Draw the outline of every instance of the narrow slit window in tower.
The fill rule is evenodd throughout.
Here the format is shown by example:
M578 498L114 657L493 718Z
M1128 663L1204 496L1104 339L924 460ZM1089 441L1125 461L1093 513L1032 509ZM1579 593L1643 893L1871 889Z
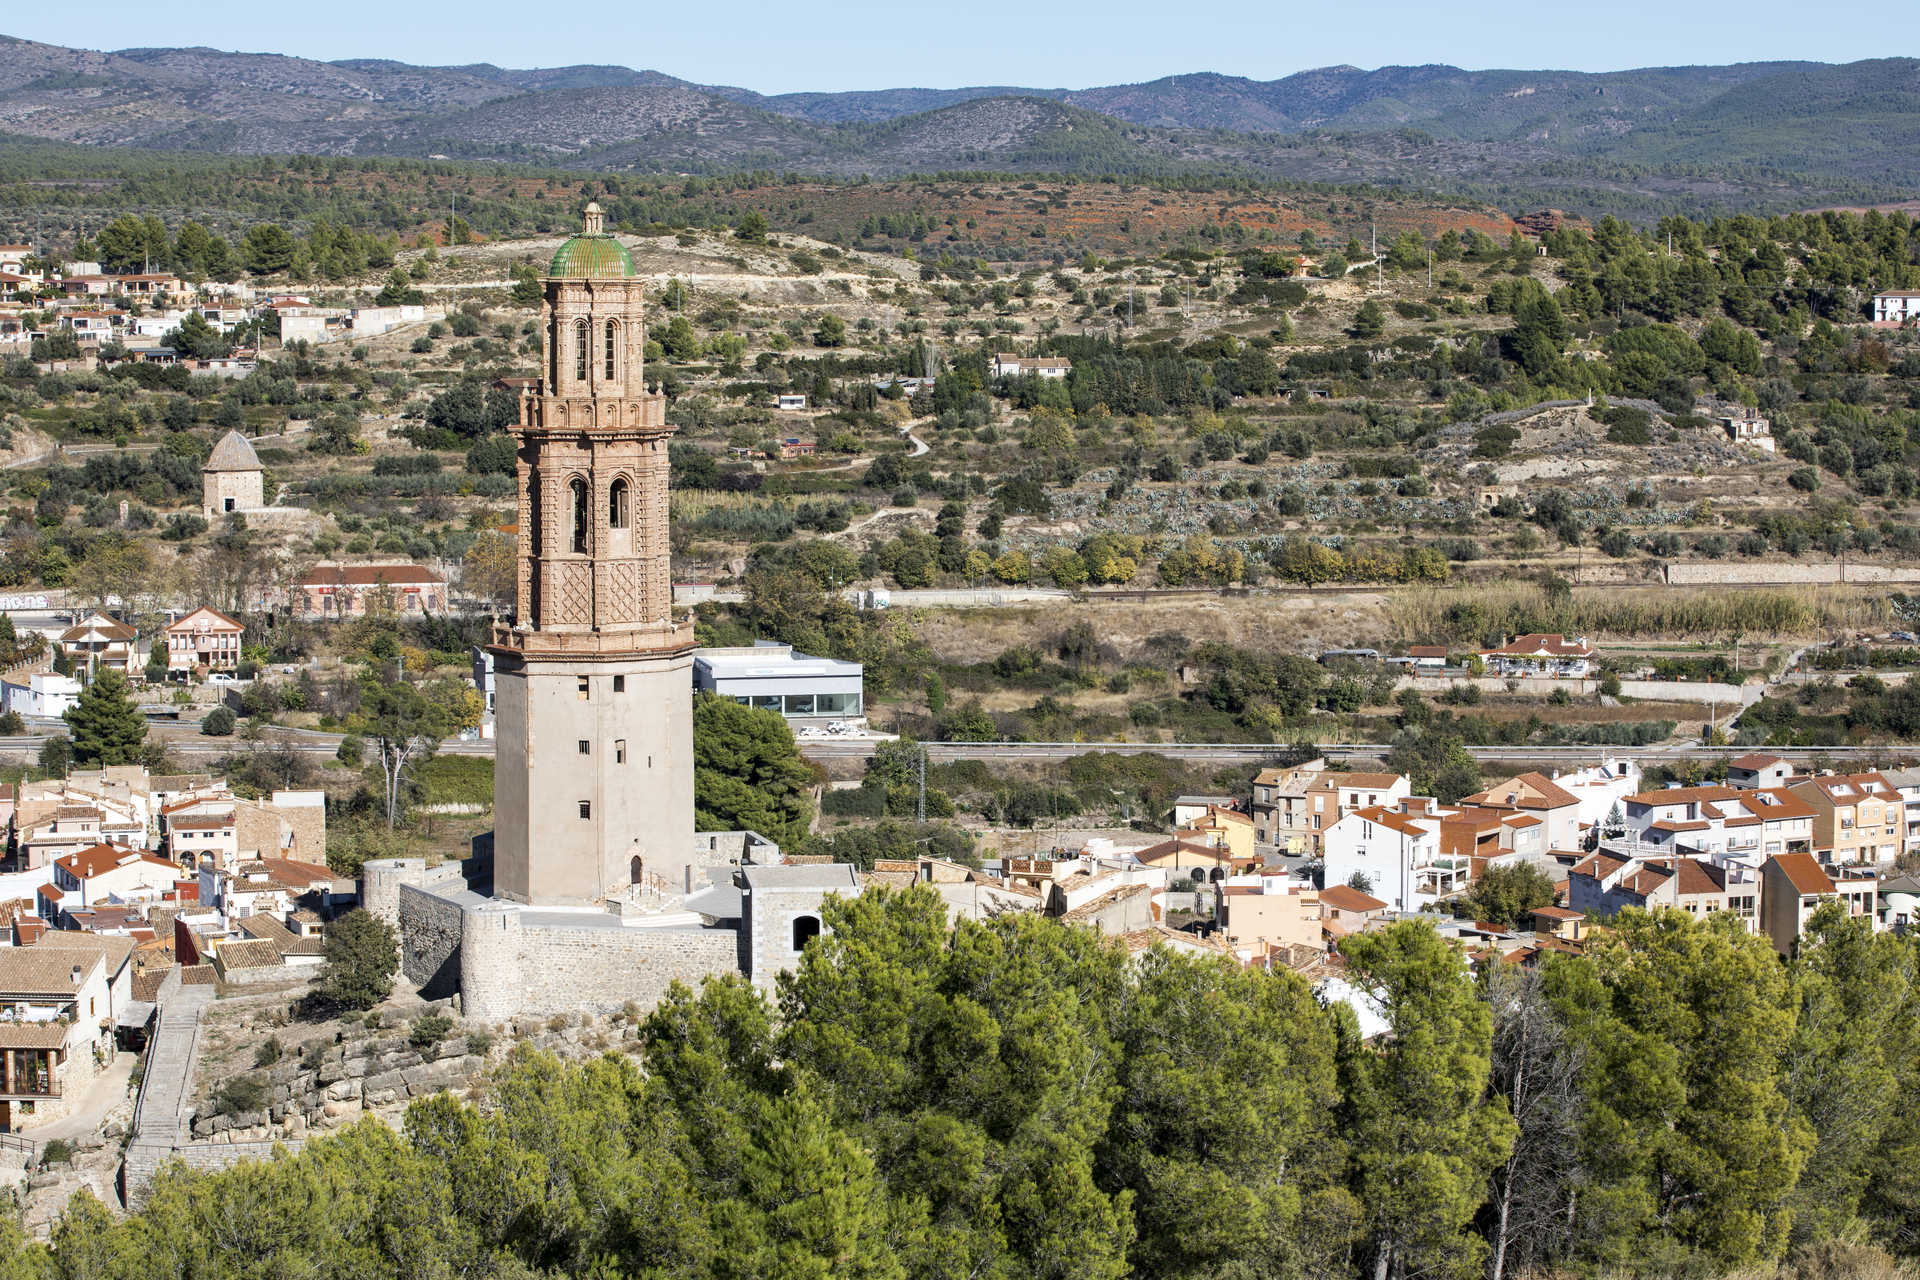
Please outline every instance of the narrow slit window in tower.
M583 319L575 323L575 377L577 381L586 382L588 375L590 338L589 323Z
M616 341L618 329L615 321L609 320L606 324L605 334L606 342L604 356L604 379L610 383L616 378Z
M574 553L584 553L588 551L588 502L586 486L583 480L577 478L570 482L572 531L571 548Z

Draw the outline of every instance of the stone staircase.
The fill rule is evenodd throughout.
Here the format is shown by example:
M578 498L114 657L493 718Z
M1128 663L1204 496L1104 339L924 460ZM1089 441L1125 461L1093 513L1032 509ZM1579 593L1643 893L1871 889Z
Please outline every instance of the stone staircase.
M128 1204L136 1205L155 1171L190 1142L193 1107L193 1081L204 1009L215 994L210 986L183 986L171 981L159 994L159 1005L135 1112L135 1133L126 1155L122 1181Z

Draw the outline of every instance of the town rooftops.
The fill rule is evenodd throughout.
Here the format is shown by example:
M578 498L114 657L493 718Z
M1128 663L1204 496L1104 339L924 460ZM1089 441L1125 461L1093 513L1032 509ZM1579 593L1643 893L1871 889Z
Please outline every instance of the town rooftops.
M143 860L165 866L173 865L146 856L140 852L104 843L100 843L56 859L56 864L77 878L87 880L124 865Z
M207 606L201 606L170 623L164 629L169 632L178 631L200 631L208 629L203 623L209 621L218 624L220 628L236 631L244 631L244 624L222 612Z
M1381 806L1371 806L1355 810L1349 815L1383 826L1406 835L1423 835L1427 832L1402 812Z
M272 967L283 963L282 951L271 942L262 940L241 941L225 941L217 947L215 958L222 970Z
M1348 885L1332 885L1320 891L1319 897L1322 904L1340 911L1363 912L1383 910L1388 904L1363 891Z
M1501 647L1481 651L1484 656L1589 658L1596 652L1590 644L1580 637L1570 641L1564 635L1557 633L1530 633L1517 637Z
M46 951L83 953L99 955L104 958L108 975L116 974L126 964L137 944L137 940L129 936L109 935L73 930L49 930L33 944L33 949Z
M1745 793L1739 788L1717 785L1706 785L1689 787L1673 787L1660 790L1639 793L1626 797L1626 804L1651 807L1655 806L1740 800Z
M94 614L62 632L59 641L64 644L78 643L94 638L110 641L131 641L137 638L137 630L103 614Z
M851 892L858 888L857 874L852 864L827 862L795 865L753 865L740 868L748 891L794 889Z
M295 889L310 888L317 886L330 886L343 878L329 867L283 858L262 858L258 863L276 883Z
M1321 778L1321 783L1328 787L1335 787L1343 789L1368 788L1390 789L1399 783L1401 775L1389 773L1340 772L1327 774Z
M0 996L72 997L80 988L98 956L88 956L57 948L11 947L0 948Z
M1849 775L1818 776L1808 779L1802 784L1811 786L1832 802L1846 804L1873 797L1890 798L1897 794L1896 788L1877 772Z
M1810 853L1793 853L1773 856L1769 861L1779 869L1796 891L1803 896L1835 893L1833 881Z
M1540 808L1549 809L1577 806L1579 800L1552 780L1537 772L1528 772L1495 784L1482 792L1462 798L1465 803L1532 809Z
M1176 837L1136 851L1135 856L1142 864L1153 864L1184 855L1189 855L1215 862L1226 862L1232 860L1230 850L1216 847L1201 840Z

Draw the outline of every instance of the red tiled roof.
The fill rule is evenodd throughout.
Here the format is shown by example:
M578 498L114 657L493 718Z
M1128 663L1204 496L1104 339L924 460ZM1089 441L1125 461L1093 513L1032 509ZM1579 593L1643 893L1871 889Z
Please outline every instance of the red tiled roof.
M1764 753L1752 753L1729 760L1729 767L1756 772L1782 762L1780 757Z
M198 632L206 628L189 628L186 624L204 615L210 617L229 629L237 631L244 631L244 625L231 617L210 607L203 606L195 609L167 626L165 631Z
M58 858L57 864L84 881L140 856L133 851L109 844L101 843Z
M416 564L320 566L309 571L300 581L302 587L333 586L367 586L409 584L441 584L444 580L430 569Z
M1493 649L1482 651L1483 656L1512 656L1591 657L1595 650L1584 640L1568 641L1559 633L1531 633L1517 637L1506 645Z
M1725 891L1725 872L1692 858L1682 858L1677 866L1678 892L1683 895L1717 894Z
M1385 909L1386 903L1356 888L1346 885L1334 885L1320 891L1320 900L1323 905L1342 911L1364 912Z
M1363 820L1379 824L1406 835L1425 835L1425 830L1413 822L1405 815L1395 810L1388 809L1383 806L1372 806L1355 810L1349 816L1357 816Z
M1768 863L1780 871L1797 892L1803 896L1833 893L1835 889L1833 882L1812 855L1806 852L1772 856Z

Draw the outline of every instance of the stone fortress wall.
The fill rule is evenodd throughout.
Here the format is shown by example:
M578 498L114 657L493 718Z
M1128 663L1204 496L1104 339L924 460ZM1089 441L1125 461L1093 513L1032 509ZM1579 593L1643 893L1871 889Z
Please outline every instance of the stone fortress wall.
M460 1012L469 1019L492 1019L572 1013L612 1013L633 1004L650 1010L677 980L697 988L706 977L748 970L742 931L726 925L709 925L689 911L663 910L642 913L603 909L527 908L488 896L483 881L466 879L467 864L452 862L429 868L420 858L367 861L363 870L363 903L369 912L397 927L402 939L402 970L428 1000L458 996ZM776 848L750 833L702 833L695 852L710 874L730 879L733 865L752 847Z

